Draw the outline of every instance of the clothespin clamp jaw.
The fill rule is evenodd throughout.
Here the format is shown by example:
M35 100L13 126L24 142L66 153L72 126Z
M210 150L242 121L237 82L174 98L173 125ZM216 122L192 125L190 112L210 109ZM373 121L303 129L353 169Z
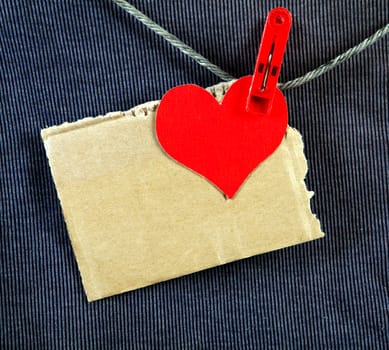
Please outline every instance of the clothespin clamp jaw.
M246 110L255 113L268 114L271 109L276 91L283 58L292 22L292 17L287 9L280 7L274 9L269 12L265 25L254 71L247 101Z

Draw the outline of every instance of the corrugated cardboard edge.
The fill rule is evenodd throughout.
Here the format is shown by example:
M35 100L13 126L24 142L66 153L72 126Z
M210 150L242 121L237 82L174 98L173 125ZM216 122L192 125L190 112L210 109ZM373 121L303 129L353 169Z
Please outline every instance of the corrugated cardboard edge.
M130 110L123 112L119 111L115 112L111 112L105 115L84 118L74 122L66 122L57 126L52 126L41 130L41 136L44 142L49 137L58 134L86 127L100 123L105 122L113 121L119 118L126 118L130 117L137 118L148 117L151 113L155 113L160 102L158 101L150 101L132 108ZM234 81L218 84L206 89L219 101L221 101L229 87L231 86Z

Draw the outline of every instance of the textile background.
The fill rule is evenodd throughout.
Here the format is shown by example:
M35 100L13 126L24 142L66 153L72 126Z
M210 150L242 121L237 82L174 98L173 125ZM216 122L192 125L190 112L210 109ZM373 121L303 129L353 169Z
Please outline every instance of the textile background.
M311 203L327 235L324 239L251 258L89 304L86 300L40 136L40 128L119 110L126 110L146 101L160 99L166 90L179 84L194 83L205 87L218 83L219 79L179 52L108 0L58 1L20 1L0 0L0 67L1 87L0 114L1 136L1 182L0 349L374 349L384 349L388 343L388 192L389 42L386 38L327 74L301 87L286 92L291 124L303 134L309 167L306 183L316 193ZM301 75L358 43L389 22L389 7L386 0L358 1L281 0L215 1L197 0L148 1L132 0L132 4L222 68L237 77L252 73L265 18L270 8L281 5L290 9L294 20L281 77L285 81Z

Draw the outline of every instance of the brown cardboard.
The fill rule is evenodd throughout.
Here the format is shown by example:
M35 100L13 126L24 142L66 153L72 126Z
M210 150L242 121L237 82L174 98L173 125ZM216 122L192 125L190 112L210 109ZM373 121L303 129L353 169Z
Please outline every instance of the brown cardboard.
M236 195L233 200L226 200L218 190L203 178L170 159L159 147L154 131L154 118L158 102L150 102L125 112L112 113L102 117L84 119L76 122L42 130L42 136L85 290L89 301L95 300L247 257L323 237L319 222L311 212L309 203L313 193L306 190L304 179L307 169L301 136L296 129L289 127L281 146L252 173ZM211 89L214 95L220 100L229 84L221 84Z

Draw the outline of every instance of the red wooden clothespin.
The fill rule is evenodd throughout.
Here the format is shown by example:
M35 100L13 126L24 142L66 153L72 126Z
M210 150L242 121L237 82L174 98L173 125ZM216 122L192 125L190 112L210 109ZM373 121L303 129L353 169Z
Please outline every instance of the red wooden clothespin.
M254 71L247 101L246 110L249 112L267 114L271 110L274 99L283 58L292 22L292 17L288 10L282 7L273 9L269 13L265 25Z

